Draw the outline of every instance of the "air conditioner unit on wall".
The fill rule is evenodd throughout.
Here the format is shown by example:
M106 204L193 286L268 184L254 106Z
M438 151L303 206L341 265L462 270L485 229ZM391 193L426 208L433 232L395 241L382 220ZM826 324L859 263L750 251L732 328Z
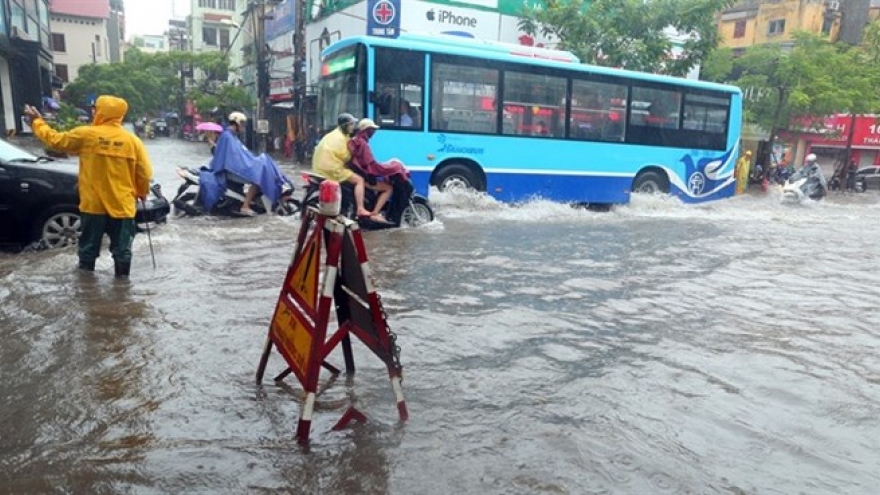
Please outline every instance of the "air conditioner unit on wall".
M16 26L11 27L11 38L18 38L24 40L30 41L30 38L28 34L20 28Z

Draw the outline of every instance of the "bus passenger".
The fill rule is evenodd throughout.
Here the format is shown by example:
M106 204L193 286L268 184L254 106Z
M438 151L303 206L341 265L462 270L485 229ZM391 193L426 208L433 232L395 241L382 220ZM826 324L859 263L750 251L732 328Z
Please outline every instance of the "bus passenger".
M399 112L400 114L399 118L398 125L402 127L414 127L414 121L411 114L411 106L409 102L405 99L400 101Z

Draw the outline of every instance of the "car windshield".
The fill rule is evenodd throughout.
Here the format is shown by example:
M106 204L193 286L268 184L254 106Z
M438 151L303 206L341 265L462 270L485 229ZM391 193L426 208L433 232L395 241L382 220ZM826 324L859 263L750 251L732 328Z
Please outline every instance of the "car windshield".
M0 161L6 162L19 161L31 161L36 162L39 157L4 140L0 140Z

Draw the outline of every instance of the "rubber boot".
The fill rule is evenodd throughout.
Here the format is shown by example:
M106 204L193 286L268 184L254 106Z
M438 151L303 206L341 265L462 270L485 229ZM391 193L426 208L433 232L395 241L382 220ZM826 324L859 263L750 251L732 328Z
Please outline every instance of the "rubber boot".
M80 270L89 271L93 272L95 269L95 262L94 260L90 261L82 261L82 259L79 263L78 267Z
M128 278L130 273L131 263L119 262L115 262L115 277L120 278Z

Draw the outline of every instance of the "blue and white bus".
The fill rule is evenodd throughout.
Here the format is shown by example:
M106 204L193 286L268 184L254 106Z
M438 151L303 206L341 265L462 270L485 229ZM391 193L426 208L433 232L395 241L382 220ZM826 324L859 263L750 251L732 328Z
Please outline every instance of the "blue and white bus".
M370 117L383 128L372 140L374 154L380 160L398 157L410 168L417 191L426 195L431 184L443 190L462 186L483 191L500 200L518 202L535 198L593 204L627 203L631 192L668 192L692 203L732 196L734 189L734 164L740 138L743 93L736 87L698 81L580 64L573 53L448 36L402 34L399 38L353 37L335 42L322 53L320 111L323 122L332 127L339 113L348 112L360 117Z

